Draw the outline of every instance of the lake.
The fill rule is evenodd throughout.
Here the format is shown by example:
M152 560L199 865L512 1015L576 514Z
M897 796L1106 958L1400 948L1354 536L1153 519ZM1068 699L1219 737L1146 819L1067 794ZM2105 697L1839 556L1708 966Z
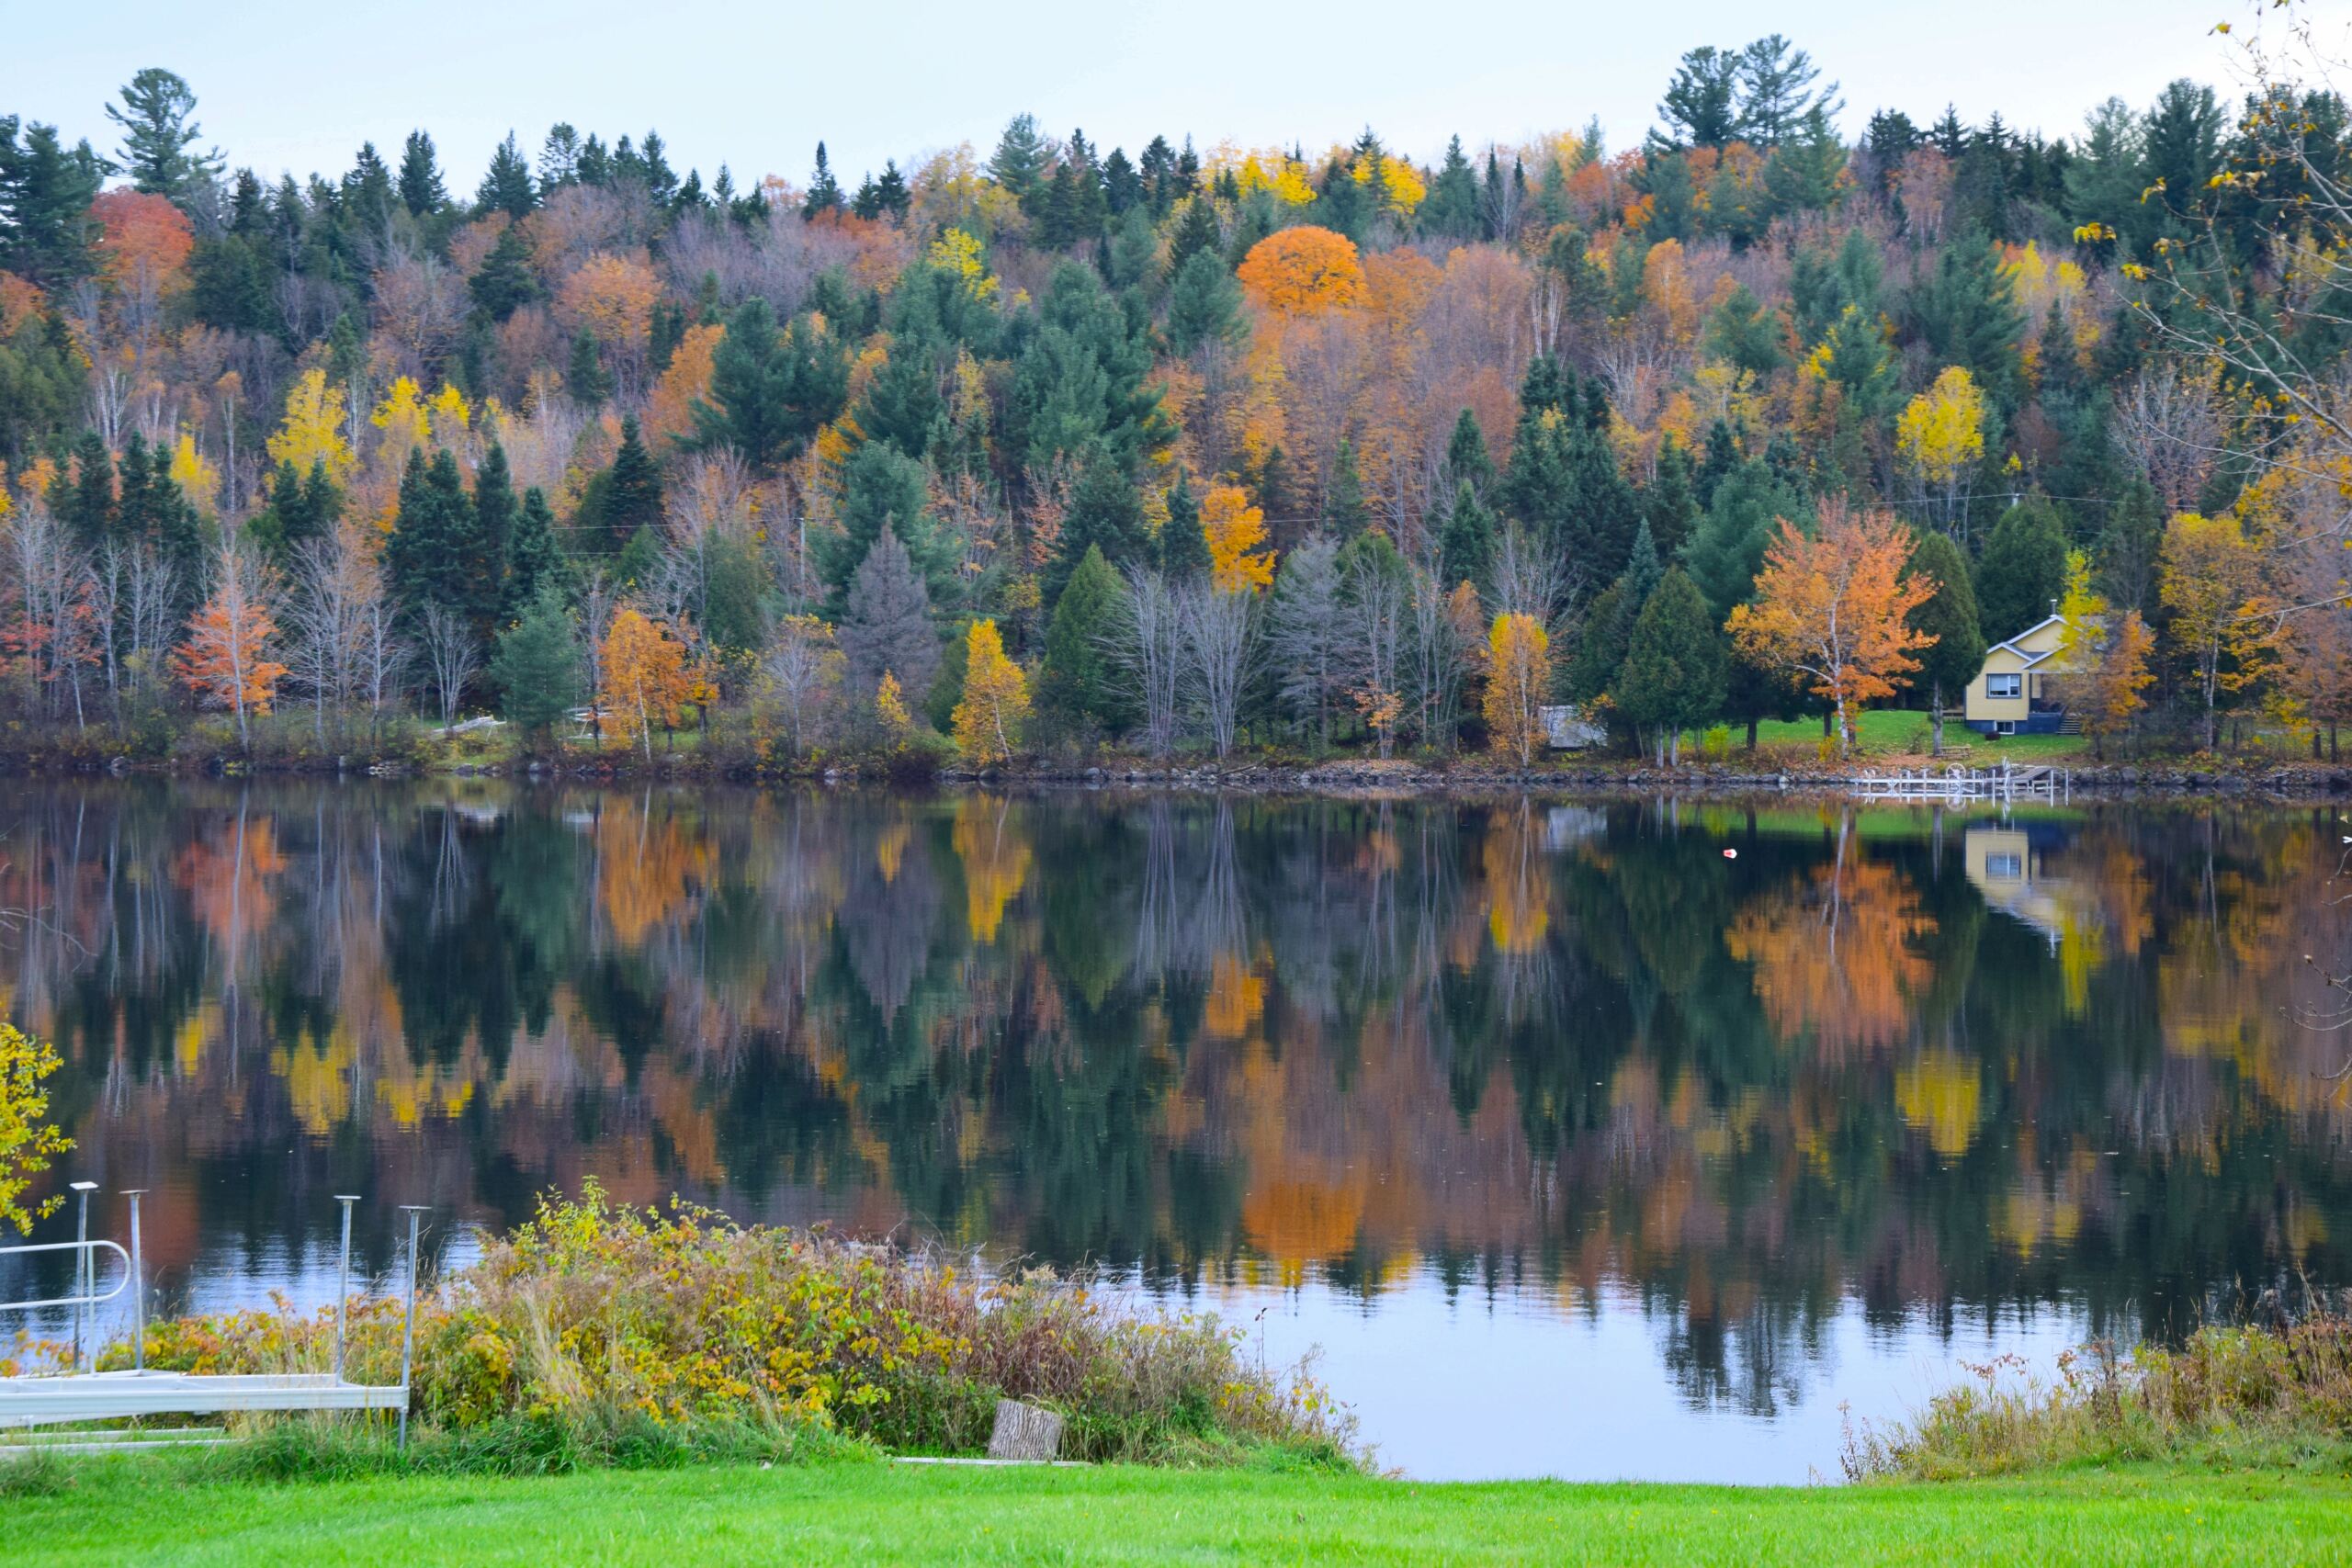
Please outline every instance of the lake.
M425 1202L443 1250L592 1177L621 1201L708 1202L741 1219L836 1226L1109 1271L1159 1302L1225 1312L1276 1362L1309 1351L1387 1463L1419 1475L1790 1481L1836 1473L1841 1416L1896 1418L1987 1356L2176 1333L2284 1281L2352 1280L2352 1110L2337 1079L2352 1034L2312 1026L2348 945L2336 810L2121 805L1964 813L1791 802L1227 798L1116 792L1014 795L526 788L495 780L366 784L9 781L0 808L0 1010L61 1049L52 1111L80 1144L56 1174L101 1183L93 1233L123 1235L119 1188L146 1187L146 1253L175 1308L332 1297L336 1192L357 1192L365 1268L395 1268L395 1203ZM42 1281L14 1264L0 1296Z

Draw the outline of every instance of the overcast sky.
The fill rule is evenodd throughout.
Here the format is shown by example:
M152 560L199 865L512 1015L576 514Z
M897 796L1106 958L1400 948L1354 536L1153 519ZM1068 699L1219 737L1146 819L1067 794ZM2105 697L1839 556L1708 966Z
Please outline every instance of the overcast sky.
M1026 108L1057 136L1079 127L1102 146L1137 150L1153 133L1323 148L1373 125L1396 150L1427 160L1456 131L1472 146L1601 120L1615 149L1640 139L1678 56L1688 48L1781 30L1843 85L1849 135L1881 105L1928 118L1951 100L1972 123L1997 109L2012 126L2071 136L2092 104L2114 93L2139 106L2179 74L2231 86L2231 50L2209 32L2216 19L2246 24L2246 0L2134 0L2129 5L1980 0L1961 4L1678 3L1600 6L1589 0L1496 0L1476 6L1370 3L1314 6L1213 0L1177 4L999 6L921 0L842 5L570 0L560 6L440 0L374 7L289 0L122 0L98 6L0 0L8 42L0 58L0 114L21 114L110 150L116 138L102 107L138 67L161 63L191 81L208 141L265 174L343 171L363 140L393 155L412 127L434 136L455 191L469 195L494 144L512 127L530 152L557 119L613 138L657 127L679 172L729 164L741 186L772 172L804 184L814 142L824 138L843 177L967 139L985 154L1007 118Z

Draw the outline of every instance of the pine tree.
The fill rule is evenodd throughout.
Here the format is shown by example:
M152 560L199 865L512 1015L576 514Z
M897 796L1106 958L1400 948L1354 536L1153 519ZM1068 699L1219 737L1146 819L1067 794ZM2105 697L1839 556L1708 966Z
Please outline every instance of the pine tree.
M1913 687L1928 691L1930 703L1933 751L1941 755L1946 702L1962 694L1983 666L1985 646L1979 621L1977 604L1964 557L1950 536L1938 529L1922 530L1910 556L1909 573L1936 581L1938 592L1913 610L1908 619L1912 628L1937 639L1917 652L1921 669L1913 676Z
M803 219L812 220L825 213L840 211L845 203L838 180L831 168L825 143L820 141L816 147L814 171L802 207Z
M70 490L64 491L62 505L53 495L52 509L72 525L84 547L95 547L113 536L117 506L113 460L102 438L94 431L85 431L74 447L74 477Z
M1644 525L1650 533L1662 558L1675 558L1695 525L1701 511L1696 495L1695 471L1687 448L1670 434L1662 442L1653 479L1640 492Z
M565 389L573 400L588 410L602 404L612 393L612 380L603 367L598 341L590 327L583 322L572 337L565 377Z
M1461 411L1448 442L1445 475L1454 485L1468 483L1481 499L1489 492L1497 474L1480 425L1473 412L1465 407Z
M471 585L469 614L486 630L499 624L505 598L508 553L516 526L517 509L508 461L501 443L492 440L477 468L473 500L477 578Z
M1466 581L1482 592L1487 587L1496 539L1495 520L1481 502L1474 482L1465 476L1458 483L1439 534L1440 570L1443 584L1450 588Z
M469 615L474 609L482 570L474 508L453 455L446 448L435 448L429 461L423 447L413 448L401 483L396 525L385 548L385 560L398 604L412 617L432 605L457 615Z
M519 220L532 210L538 201L529 166L523 157L512 130L494 152L475 199L478 215L500 209L512 219Z
M1179 355L1190 355L1204 344L1218 344L1236 347L1248 333L1240 285L1212 249L1196 251L1175 274L1168 305L1167 333L1170 345Z
M14 272L46 288L59 288L88 276L96 270L91 243L96 228L88 221L88 211L107 169L85 140L70 152L63 147L53 126L25 122L16 116L0 116L0 270Z
M555 533L556 520L542 490L535 485L525 492L506 548L506 577L501 612L503 618L514 619L542 594L566 592L570 571Z
M106 106L106 117L123 130L120 164L140 192L162 195L185 207L198 188L208 185L220 174L224 162L218 149L201 154L191 151L202 130L192 118L197 100L187 81L168 70L153 67L139 70L119 93L120 103Z
M503 229L481 268L469 279L468 288L476 307L493 322L503 322L518 308L540 299L545 294L531 264L532 253L522 225L510 222Z
M1048 604L1056 602L1077 565L1090 548L1099 547L1107 559L1122 568L1142 559L1149 536L1139 495L1120 468L1107 457L1098 457L1085 467L1075 488L1063 523L1057 553L1046 570L1041 588Z
M554 727L579 702L582 687L581 653L575 626L560 594L550 588L524 604L513 624L498 636L489 669L490 679L501 691L501 713L528 739L548 739Z
M1360 471L1351 440L1343 435L1339 442L1325 495L1322 523L1337 540L1344 545L1353 540L1363 530L1369 519Z
M2049 502L2037 491L2006 512L1986 541L1973 581L1983 633L1989 643L2014 637L2052 615L2064 586L2066 543L2062 522Z
M1679 567L1660 578L1630 629L1626 654L1613 691L1616 706L1637 729L1652 732L1653 745L1670 762L1678 762L1680 733L1713 720L1724 700L1727 657L1724 635L1710 617L1703 595Z
M1683 563L1706 597L1718 625L1748 595L1780 518L1804 524L1810 515L1801 496L1782 484L1760 458L1738 463L1714 490L1713 499L1681 548Z
M763 471L794 458L822 425L839 415L848 396L849 366L841 337L803 316L780 333L766 299L755 295L734 311L712 358L711 402L697 400L693 407L696 444L704 447L731 446L756 469Z
M1158 543L1159 570L1171 584L1193 581L1208 575L1212 563L1203 526L1199 502L1181 468L1167 495L1167 518L1161 525Z
M407 136L397 183L399 196L411 215L423 219L439 212L448 205L448 197L437 164L434 143L423 130L413 130Z
M1037 187L1047 164L1047 150L1034 116L1023 112L1009 121L989 163L988 172L995 183L1016 199L1026 204Z
M1467 240L1476 237L1479 229L1477 181L1463 148L1459 135L1451 138L1443 160L1414 217L1422 233L1448 239Z
M1187 263L1195 255L1205 253L1222 263L1220 252L1223 236L1214 200L1204 194L1190 197L1170 235L1166 275L1172 284L1181 277Z
M1043 707L1063 725L1075 728L1091 724L1114 733L1132 719L1126 683L1109 651L1108 642L1124 617L1126 587L1098 547L1090 546L1057 600L1046 636L1038 693Z
M886 520L851 577L839 633L852 691L861 701L876 689L886 671L896 676L901 689L920 694L929 691L941 668L940 642L924 579L892 525Z
M626 546L640 529L659 530L662 516L662 491L659 468L643 443L636 418L632 414L623 419L621 441L608 473L608 483L602 498L602 524L614 548Z

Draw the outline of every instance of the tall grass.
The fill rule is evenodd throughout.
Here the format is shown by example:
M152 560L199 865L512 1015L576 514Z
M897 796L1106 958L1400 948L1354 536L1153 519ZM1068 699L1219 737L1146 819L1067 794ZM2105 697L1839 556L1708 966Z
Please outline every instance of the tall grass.
M2212 1468L2317 1469L2352 1474L2352 1321L2338 1305L2294 1320L2199 1329L2177 1349L2145 1346L2124 1357L2100 1344L2061 1356L2054 1379L2037 1378L2014 1356L1973 1367L1973 1381L1937 1396L1917 1420L1893 1427L1850 1427L1841 1460L1849 1479L1949 1480L2059 1467L2152 1461L2185 1461Z
M578 1200L546 1199L533 1220L486 1245L479 1259L419 1298L413 1412L441 1439L492 1469L545 1469L688 1456L712 1445L739 1455L826 1437L894 1451L966 1453L985 1448L1000 1396L1035 1402L1064 1413L1066 1458L1214 1464L1252 1456L1351 1464L1351 1418L1303 1373L1268 1373L1241 1353L1241 1331L1205 1315L1146 1314L1090 1280L1037 1269L1001 1276L940 1255L782 1228L740 1226L709 1211L681 1204L665 1213L610 1204L592 1182ZM146 1332L149 1367L197 1371L325 1371L334 1334L331 1314L298 1314L281 1302L275 1308L159 1322ZM346 1375L358 1382L397 1382L401 1321L399 1303L377 1298L350 1308ZM100 1364L128 1365L130 1347L120 1344Z

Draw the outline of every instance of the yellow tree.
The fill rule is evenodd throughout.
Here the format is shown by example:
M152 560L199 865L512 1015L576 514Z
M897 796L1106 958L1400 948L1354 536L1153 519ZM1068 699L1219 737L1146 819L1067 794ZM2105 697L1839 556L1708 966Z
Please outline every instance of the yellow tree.
M1913 653L1934 643L1934 636L1911 627L1906 617L1940 586L1933 579L1907 572L1911 536L1890 513L1860 511L1834 499L1823 504L1815 532L1808 536L1784 518L1755 583L1753 602L1735 607L1727 624L1737 652L1754 666L1809 677L1812 691L1835 705L1841 755L1850 752L1852 711L1861 704L1892 694L1899 682L1920 667Z
M967 634L966 675L962 697L952 713L955 743L967 759L980 765L1009 759L1018 744L1022 722L1030 708L1025 674L1006 654L999 629L992 619L974 620Z
M601 644L601 681L597 699L624 743L640 739L650 759L650 725L657 714L667 729L676 727L697 684L697 673L690 667L685 644L631 605L616 613Z
M1510 613L1496 616L1489 630L1484 709L1492 745L1498 752L1514 758L1521 767L1528 766L1546 738L1541 711L1549 682L1548 636L1539 621L1526 613Z
M1984 410L1982 395L1968 369L1951 366L1941 372L1929 389L1912 400L1896 419L1896 440L1901 457L1925 491L1941 491L1944 521L1948 528L1959 513L1961 499L1970 469L1983 457Z
M1246 492L1237 485L1220 484L1210 488L1200 503L1201 525L1211 558L1213 583L1219 592L1260 589L1271 584L1273 575L1272 552L1251 553L1266 537L1262 511L1250 502Z
M2173 637L2194 657L2205 713L2204 748L2211 750L2216 743L2217 702L2220 690L2234 690L2257 677L2259 626L2251 604L2259 588L2260 553L2235 516L2209 517L2186 513L2176 515L2167 527L2160 553L2159 600L2170 618Z
M307 475L314 463L324 462L330 478L341 481L348 473L356 458L345 434L345 412L342 389L328 383L324 369L313 367L298 378L288 394L281 424L265 444L272 465L291 464L300 474Z
M277 587L272 571L230 536L220 547L210 593L189 622L186 639L173 656L181 681L201 700L230 709L234 715L241 747L250 750L249 716L268 715L279 683L289 670L273 657L279 631L274 617Z
M2070 705L2084 732L2093 738L2095 755L2103 759L2106 739L2124 733L2144 704L2143 691L2155 679L2148 666L2154 637L2135 609L2118 621L2110 620L2107 603L2092 590L2087 556L2078 550L2069 555L2065 591L2059 608L2063 625L2058 663Z

